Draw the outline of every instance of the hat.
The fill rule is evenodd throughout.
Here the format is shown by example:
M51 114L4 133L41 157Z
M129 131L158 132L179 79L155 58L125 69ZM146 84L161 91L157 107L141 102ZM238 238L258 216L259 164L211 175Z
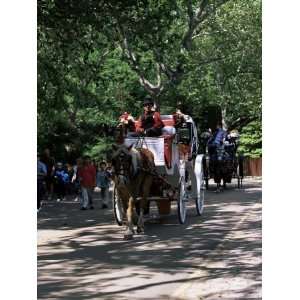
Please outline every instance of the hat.
M144 98L143 105L152 104L153 106L154 102L151 97L151 96L148 95Z

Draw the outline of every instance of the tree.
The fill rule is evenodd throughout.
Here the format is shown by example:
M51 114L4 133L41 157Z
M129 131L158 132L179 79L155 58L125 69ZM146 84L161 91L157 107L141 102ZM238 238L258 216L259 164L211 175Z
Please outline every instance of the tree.
M130 111L136 116L140 110L139 101L148 93L159 99L163 111L169 113L174 109L178 101L182 102L190 114L202 122L201 116L208 105L220 105L223 109L223 119L229 129L234 127L241 129L253 120L260 122L261 106L261 2L241 0L231 1L173 1L159 0L127 1L39 0L38 5L38 142L41 147L45 145L59 145L60 149L70 148L75 149L77 153L103 153L109 149L111 129L116 123L119 115L122 111Z

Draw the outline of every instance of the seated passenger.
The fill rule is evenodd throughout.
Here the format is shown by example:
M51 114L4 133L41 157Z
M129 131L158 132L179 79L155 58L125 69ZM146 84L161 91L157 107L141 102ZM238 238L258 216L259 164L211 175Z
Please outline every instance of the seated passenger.
M227 137L227 132L223 129L221 123L217 124L217 127L211 138L209 139L208 144L209 145L222 146L224 142Z
M146 136L151 137L157 137L161 135L162 135L162 129L164 125L161 119L160 114L159 112L155 111L154 106L154 101L152 100L150 96L147 96L143 102L144 110L143 114L141 116L138 121L139 125L139 132L144 133Z
M119 124L118 127L123 129L123 134L126 136L132 136L136 131L135 125L135 121L133 117L130 113L125 112L120 116L119 120Z
M208 152L212 159L217 159L215 158L221 159L221 156L222 158L224 152L223 145L227 137L227 132L224 130L223 129L221 124L219 123L216 128L212 136L208 141L207 146L208 144Z
M185 124L186 120L186 116L182 113L180 109L176 109L176 111L173 115L174 122L175 124L175 128L181 127L184 122Z

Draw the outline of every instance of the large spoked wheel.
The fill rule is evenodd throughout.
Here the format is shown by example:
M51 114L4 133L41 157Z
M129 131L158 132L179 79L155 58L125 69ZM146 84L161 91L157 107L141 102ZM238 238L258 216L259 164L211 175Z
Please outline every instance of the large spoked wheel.
M238 187L240 190L243 186L243 177L241 168L243 168L239 165L237 169L237 175L238 183Z
M186 208L186 196L187 198L186 190L186 186L184 177L182 177L180 178L179 187L179 191L177 205L178 203L178 214L179 222L182 224L184 224L186 220L187 209Z
M241 178L239 174L240 173L239 166L238 164L236 174L238 186L238 190L239 189L241 188Z
M205 185L206 190L210 189L209 188L209 170L208 163L209 163L206 157L204 156L202 160L202 164L203 174Z
M209 188L209 178L205 178L205 187L207 191Z
M196 210L198 215L201 216L203 212L204 206L204 195L205 183L204 176L203 172L201 172L200 177L200 194L196 199Z
M204 194L205 186L206 186L208 182L207 173L207 167L205 157L202 156L204 155L198 155L196 158L194 169L196 180L196 196L195 201L197 214L200 215L198 216L202 215L204 207L204 198L205 192Z
M238 161L237 169L236 174L237 172L238 187L239 189L242 188L243 178L243 161L239 156Z
M112 200L113 200L113 207L114 217L118 225L121 226L123 225L123 207L122 202L118 195L118 192L116 188L114 188Z

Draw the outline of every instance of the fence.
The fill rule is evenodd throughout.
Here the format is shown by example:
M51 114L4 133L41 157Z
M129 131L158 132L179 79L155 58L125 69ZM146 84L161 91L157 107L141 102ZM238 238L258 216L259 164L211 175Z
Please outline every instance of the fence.
M244 175L247 176L262 176L262 158L245 158L244 163Z

